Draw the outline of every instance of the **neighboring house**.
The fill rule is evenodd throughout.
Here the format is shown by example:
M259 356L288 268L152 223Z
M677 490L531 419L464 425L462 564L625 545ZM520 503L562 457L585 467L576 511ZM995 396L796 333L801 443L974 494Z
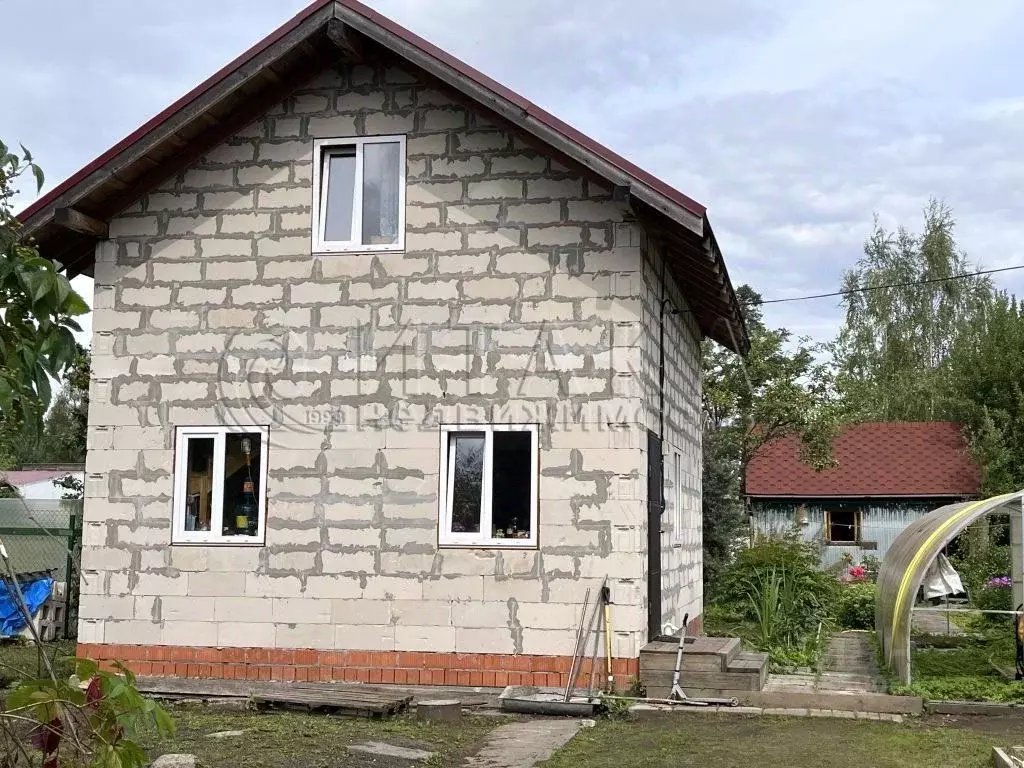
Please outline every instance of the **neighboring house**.
M21 219L44 253L96 278L79 641L83 655L124 659L145 674L483 684L565 684L586 589L611 586L616 675L636 674L639 650L664 624L702 613L701 522L700 339L706 336L742 353L748 345L741 314L710 224L701 206L475 70L356 2L320 0L30 207Z
M805 539L823 544L822 564L835 564L846 554L859 564L866 555L882 559L892 541L905 527L919 517L947 503L978 497L980 472L970 458L960 425L949 422L897 422L889 423L863 423L844 427L832 445L836 466L819 472L799 460L799 440L792 436L772 442L758 450L748 465L744 487L755 529L765 532L790 530L799 525Z
M0 471L0 482L16 490L21 498L33 500L60 500L68 490L54 482L70 476L84 483L84 466L80 465L52 465L37 467L27 467L20 470Z
M81 484L84 480L84 467L80 464L49 464L45 465L26 465L23 469L0 472L0 482L14 489L18 494L17 498L0 499L0 531L13 568L20 578L33 578L40 573L46 573L61 582L65 579L72 528L76 528L81 518L80 501L63 501L65 495L73 491L57 483L65 478L73 478Z

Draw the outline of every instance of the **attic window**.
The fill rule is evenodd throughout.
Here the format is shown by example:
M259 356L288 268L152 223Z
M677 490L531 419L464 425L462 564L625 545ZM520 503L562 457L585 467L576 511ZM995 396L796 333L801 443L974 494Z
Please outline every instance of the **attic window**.
M405 218L405 136L375 136L355 138L322 140L314 141L314 167L313 252L342 252L395 251L404 249Z

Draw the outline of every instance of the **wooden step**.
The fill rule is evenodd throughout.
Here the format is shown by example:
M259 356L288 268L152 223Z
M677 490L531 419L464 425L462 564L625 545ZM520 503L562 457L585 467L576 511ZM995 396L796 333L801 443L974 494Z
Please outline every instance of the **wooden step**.
M726 671L730 673L755 673L759 675L762 689L766 682L769 668L769 658L767 653L751 652L741 652L728 666Z
M685 646L681 666L682 686L685 692L691 690L705 696L713 696L715 691L761 691L767 681L768 667L768 654L742 651L739 638L700 637ZM677 644L666 642L656 642L647 644L640 652L640 677L647 688L648 696L656 698L665 697L670 692L676 662Z
M681 667L683 670L702 671L725 671L727 667L740 653L741 644L738 638L723 638L697 637L694 642L685 644ZM678 644L666 642L651 642L640 651L641 665L645 660L651 669L667 669L671 670L675 668Z

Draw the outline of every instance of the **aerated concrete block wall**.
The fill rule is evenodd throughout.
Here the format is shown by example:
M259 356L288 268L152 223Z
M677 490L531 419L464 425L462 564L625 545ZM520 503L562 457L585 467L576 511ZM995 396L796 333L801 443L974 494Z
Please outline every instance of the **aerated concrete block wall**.
M694 632L700 629L703 610L702 525L702 465L700 333L693 313L654 243L643 238L644 291L642 296L643 362L641 367L647 428L663 437L663 488L665 508L662 517L662 617L661 624L681 627L685 616L689 616ZM660 415L659 346L664 343L664 418ZM646 454L641 469L646 476ZM665 299L665 314L661 314L661 304ZM665 325L663 337L660 332L662 321Z
M644 444L647 415L639 372L651 332L640 228L606 187L577 173L400 68L359 66L324 73L260 119L145 197L110 223L110 240L97 248L93 353L79 641L83 644L571 655L584 592L608 575L613 592L616 657L635 658L646 634ZM540 423L539 549L527 551L438 548L439 422ZM170 546L175 427L226 423L270 426L266 546ZM312 255L310 232L313 139L375 134L407 135L407 245L405 253ZM695 337L685 333L674 341L672 390L690 392L697 381ZM693 436L680 411L671 418L674 434Z

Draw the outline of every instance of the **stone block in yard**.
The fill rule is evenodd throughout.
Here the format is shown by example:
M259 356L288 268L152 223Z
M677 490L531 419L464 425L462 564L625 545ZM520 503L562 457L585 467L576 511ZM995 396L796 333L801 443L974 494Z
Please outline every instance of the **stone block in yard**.
M421 720L434 721L454 722L460 720L462 715L461 701L453 699L436 699L419 701L416 708L417 718Z
M403 747L381 742L366 742L347 746L347 750L373 755L418 761L425 761L434 756L433 752L417 749Z
M166 754L157 758L151 763L151 768L196 768L196 759L195 755L189 754Z

